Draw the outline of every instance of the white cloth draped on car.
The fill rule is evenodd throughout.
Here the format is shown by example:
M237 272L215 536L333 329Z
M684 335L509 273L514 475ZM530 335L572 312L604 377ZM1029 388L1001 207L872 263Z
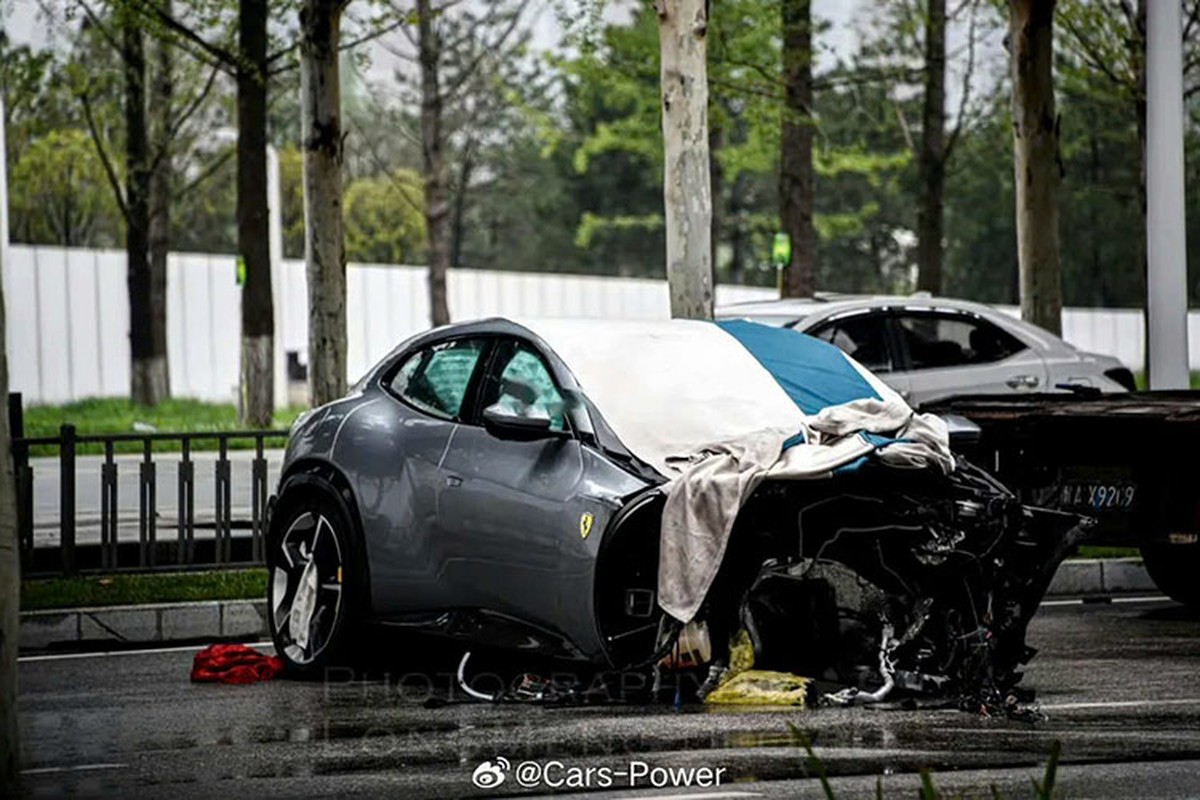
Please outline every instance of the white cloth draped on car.
M797 332L740 321L714 323L697 321L639 322L520 321L543 339L570 368L582 389L629 451L661 472L669 480L662 520L658 588L658 604L683 623L693 619L720 567L737 513L762 481L831 479L837 471L853 470L872 460L893 468L954 470L946 426L939 417L917 414L892 389L833 346Z

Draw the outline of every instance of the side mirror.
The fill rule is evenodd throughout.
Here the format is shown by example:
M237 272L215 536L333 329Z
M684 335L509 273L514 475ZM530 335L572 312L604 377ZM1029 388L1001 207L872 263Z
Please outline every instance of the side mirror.
M551 419L545 412L531 407L526 408L527 413L523 414L499 403L486 407L482 413L485 428L491 433L499 438L526 440L538 439L558 435L559 432L551 430Z
M942 414L941 417L948 427L951 450L978 445L982 436L982 430L979 425L961 415L953 414Z

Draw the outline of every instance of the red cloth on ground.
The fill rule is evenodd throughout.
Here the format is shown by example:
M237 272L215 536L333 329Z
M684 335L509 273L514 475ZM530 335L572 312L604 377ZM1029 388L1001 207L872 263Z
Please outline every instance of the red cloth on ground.
M283 662L277 657L266 655L247 646L238 644L226 645L217 644L208 647L195 654L191 677L192 682L217 682L231 684L244 684L273 679L283 671Z

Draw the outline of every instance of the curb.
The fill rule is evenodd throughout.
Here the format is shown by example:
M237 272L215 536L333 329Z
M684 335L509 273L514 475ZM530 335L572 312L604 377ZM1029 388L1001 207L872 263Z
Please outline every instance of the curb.
M19 650L23 652L65 648L86 649L90 645L106 646L201 641L265 639L269 637L265 599L254 599L103 607L25 612L21 613ZM1126 593L1159 593L1140 558L1108 559L1069 560L1060 565L1047 591L1047 597L1078 596L1092 597Z
M1127 593L1162 593L1148 574L1141 558L1124 558L1120 559L1080 559L1063 561L1046 591L1047 596L1091 596Z
M114 645L138 645L203 640L228 640L268 637L266 600L258 599L134 605L24 612L20 616L20 652L53 649L91 644Z

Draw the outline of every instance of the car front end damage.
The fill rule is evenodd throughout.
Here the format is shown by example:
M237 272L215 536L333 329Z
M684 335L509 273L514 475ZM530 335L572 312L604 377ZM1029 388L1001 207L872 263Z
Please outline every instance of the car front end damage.
M650 671L653 686L673 685L676 698L690 691L702 699L748 668L808 678L815 690L806 696L828 704L862 704L909 698L938 698L976 711L1014 713L1033 693L1019 689L1020 668L1035 653L1025 642L1026 630L1058 566L1091 524L1086 518L1026 506L985 472L963 461L944 477L927 470L865 469L819 481L767 481L740 511L719 571L696 617L685 626L654 607L657 554L654 520L661 507L650 495L614 525L597 567L597 622L614 668Z

